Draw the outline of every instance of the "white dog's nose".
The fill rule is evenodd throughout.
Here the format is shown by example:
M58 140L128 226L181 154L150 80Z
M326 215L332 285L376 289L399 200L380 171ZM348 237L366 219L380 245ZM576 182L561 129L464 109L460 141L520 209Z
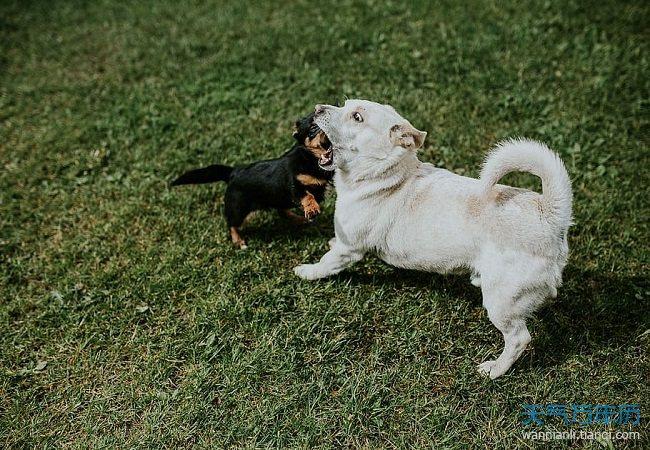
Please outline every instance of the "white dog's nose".
M317 104L315 107L315 114L317 115L321 114L326 110L327 106L328 105Z

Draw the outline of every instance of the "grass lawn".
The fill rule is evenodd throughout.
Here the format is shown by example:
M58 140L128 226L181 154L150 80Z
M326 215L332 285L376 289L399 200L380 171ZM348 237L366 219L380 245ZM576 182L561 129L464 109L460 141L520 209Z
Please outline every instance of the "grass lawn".
M642 441L613 441L613 448L641 448L648 444L650 319L648 271L649 163L648 151L650 78L648 67L650 8L645 1L450 2L292 2L178 1L58 1L3 1L0 5L0 447L13 448L309 447L545 448L550 444L523 439L522 404L641 404L641 425L611 429L641 431ZM501 335L490 323L468 276L444 276L394 269L371 257L334 279L306 283L292 274L292 266L319 259L333 233L333 192L316 224L300 230L270 212L258 214L245 231L250 249L237 252L230 244L222 214L223 184L169 190L166 182L186 169L215 162L236 164L278 155L291 145L291 123L318 103L347 98L360 97L391 103L428 136L420 159L475 177L486 150L499 139L519 135L543 140L562 155L573 181L575 224L570 233L571 256L558 298L544 307L530 323L533 342L512 371L494 382L478 375L475 365L501 352ZM611 448L612 442L556 441L555 446ZM506 182L535 187L539 181L529 176L512 176ZM555 417L538 430L571 430Z

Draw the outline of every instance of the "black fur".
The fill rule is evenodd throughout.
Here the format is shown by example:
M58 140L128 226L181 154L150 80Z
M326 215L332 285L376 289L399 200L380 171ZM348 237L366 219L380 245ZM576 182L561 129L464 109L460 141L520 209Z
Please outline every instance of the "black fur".
M228 183L225 195L225 217L229 228L239 228L251 212L263 209L275 209L284 211L301 205L301 200L311 193L318 204L323 200L327 186L331 181L334 172L321 169L318 164L318 158L314 153L313 148L307 146L321 131L313 121L313 114L297 121L294 137L297 141L290 150L278 158L261 161L239 167L231 167L217 164L187 172L171 183L172 186L187 184L197 184L224 181ZM306 175L318 180L322 180L322 184L304 184L299 179L299 175ZM324 137L324 148L328 149L329 141ZM311 215L305 210L306 219L311 219Z
M174 186L188 184L201 184L210 183L218 181L228 181L233 170L233 167L217 164L203 168L195 169L187 172L172 182L170 186Z

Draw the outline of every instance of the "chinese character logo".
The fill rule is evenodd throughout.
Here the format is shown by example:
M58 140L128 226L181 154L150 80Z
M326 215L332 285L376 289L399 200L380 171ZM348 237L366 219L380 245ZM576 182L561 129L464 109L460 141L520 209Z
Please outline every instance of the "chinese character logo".
M597 404L560 404L554 403L545 405L537 404L523 404L522 424L530 426L539 426L544 425L545 419L556 422L561 421L564 425L575 424L582 426L589 425L639 425L641 418L640 404L623 404L619 405Z

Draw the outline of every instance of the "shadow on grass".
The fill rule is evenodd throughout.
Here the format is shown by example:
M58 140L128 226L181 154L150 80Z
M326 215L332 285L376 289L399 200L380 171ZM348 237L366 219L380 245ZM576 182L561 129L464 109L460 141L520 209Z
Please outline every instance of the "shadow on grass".
M650 287L647 279L642 276L623 276L579 269L574 263L567 266L563 276L565 283L559 290L558 298L547 302L533 317L534 324L533 337L534 351L531 362L535 366L550 367L558 365L574 354L588 355L605 348L617 348L635 343L636 337L649 327L647 308L642 298ZM397 288L406 287L415 287L440 293L451 300L460 299L475 306L482 306L481 291L470 284L469 274L457 275L444 275L392 268L370 274L357 271L344 272L335 277L359 286L390 285ZM267 242L298 237L299 241L333 235L330 217L320 217L316 223L303 227L289 225L286 220L276 218L270 226L258 224L247 231L251 238ZM486 320L485 326L492 327Z
M536 316L539 320L539 326L535 333L536 337L534 363L543 366L556 366L572 355L579 354L589 355L600 349L607 348L615 349L638 342L636 338L649 326L647 310L647 306L641 297L648 288L648 279L642 276L620 276L579 269L570 264L564 272L565 285L560 289L558 298L541 309Z
M295 224L278 212L270 210L257 213L257 217L243 227L242 231L245 235L247 239L258 241L266 244L274 242L281 242L287 240L291 240L291 242L300 244L301 242L316 238L320 240L324 237L330 237L334 236L333 224L333 217L329 215L320 215L315 220L308 224ZM300 210L295 210L295 214L300 214Z
M550 367L559 365L574 354L589 355L603 349L615 349L633 344L638 336L649 327L647 307L641 297L648 288L648 280L641 276L626 277L581 270L569 265L564 272L565 285L559 289L558 299L547 302L533 317L535 323L533 333L534 353L530 362L535 366ZM398 286L413 286L441 292L452 301L459 298L476 306L482 306L481 291L469 284L469 275L449 275L425 274L415 271L395 269L395 271L372 275L353 273L346 276L355 284L389 283ZM493 327L487 320L484 326Z

